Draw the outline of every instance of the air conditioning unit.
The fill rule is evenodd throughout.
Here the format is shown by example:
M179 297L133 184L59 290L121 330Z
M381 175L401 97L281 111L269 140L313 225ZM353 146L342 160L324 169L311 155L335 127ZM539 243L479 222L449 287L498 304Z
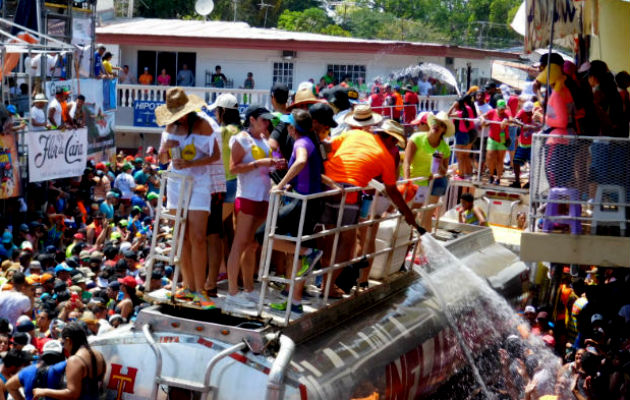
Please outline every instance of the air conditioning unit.
M282 53L282 58L286 60L290 60L296 58L297 56L297 52L292 50L283 50Z

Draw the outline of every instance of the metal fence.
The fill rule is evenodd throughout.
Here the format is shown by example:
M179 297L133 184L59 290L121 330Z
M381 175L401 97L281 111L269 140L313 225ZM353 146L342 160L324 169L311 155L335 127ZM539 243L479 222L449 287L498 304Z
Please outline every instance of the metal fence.
M532 158L530 174L530 223L533 230L538 229L546 232L569 231L573 234L589 234L625 235L627 231L628 215L627 211L630 207L630 173L627 168L630 157L630 139L622 138L535 134L532 143Z

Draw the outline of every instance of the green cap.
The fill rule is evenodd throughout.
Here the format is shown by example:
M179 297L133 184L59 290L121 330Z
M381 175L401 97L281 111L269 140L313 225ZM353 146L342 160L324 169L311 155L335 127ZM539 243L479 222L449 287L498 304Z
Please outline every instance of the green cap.
M122 167L122 169L123 171L128 169L132 169L133 167L129 162L125 162Z
M507 104L505 100L503 99L501 99L497 101L496 108L498 109L502 109L507 107Z
M146 199L149 200L158 199L159 197L159 195L154 192L150 192L146 195Z

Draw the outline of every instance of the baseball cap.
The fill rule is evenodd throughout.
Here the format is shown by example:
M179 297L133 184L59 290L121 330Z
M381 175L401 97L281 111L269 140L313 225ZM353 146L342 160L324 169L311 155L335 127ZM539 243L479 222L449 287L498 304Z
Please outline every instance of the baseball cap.
M496 106L497 109L503 109L507 108L507 104L505 100L503 99L501 99L497 101Z
M524 312L525 314L530 313L536 314L536 310L534 306L529 305L525 307Z
M11 233L7 231L5 231L2 235L2 243L11 243L13 239L13 237Z
M225 93L218 96L214 102L214 103L207 107L209 111L213 110L219 107L229 109L238 109L238 101L235 96L229 93Z
M244 126L246 127L249 126L249 121L250 117L257 118L261 117L271 121L274 117L272 113L266 108L260 105L251 105L246 109L245 114Z
M60 342L56 340L48 340L44 345L42 349L42 356L51 355L61 355L63 352L63 348Z
M113 282L109 282L108 287L113 290L116 291L118 291L120 288L120 283L117 281L111 281Z
M594 314L593 314L591 318L591 324L595 324L594 323L599 321L603 321L604 319L602 315L598 313Z
M137 283L136 279L131 276L126 276L123 278L119 278L118 281L121 284L128 287L134 287L134 289L137 285Z
M159 195L154 192L150 192L146 195L146 199L149 200L158 199L159 197Z
M31 320L27 319L19 322L16 327L17 332L27 332L35 330L35 326Z
M323 125L333 128L337 127L338 125L334 118L334 112L332 108L328 104L324 103L316 103L309 107L309 112L311 115L312 119L318 122Z
M527 112L531 112L533 110L534 104L534 103L530 101L526 101L523 105L523 111Z
M55 282L54 287L54 292L62 292L66 290L67 288L67 284L63 281L59 280Z
M70 272L72 271L72 268L64 264L58 264L54 269L55 274L59 274L58 273L63 271Z

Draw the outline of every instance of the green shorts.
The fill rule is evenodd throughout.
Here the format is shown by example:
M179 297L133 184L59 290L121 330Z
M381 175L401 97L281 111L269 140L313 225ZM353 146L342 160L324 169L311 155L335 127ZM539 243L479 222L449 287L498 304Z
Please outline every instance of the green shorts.
M487 146L487 150L490 151L494 150L498 151L507 150L507 147L502 143L498 142L491 138L488 138Z

